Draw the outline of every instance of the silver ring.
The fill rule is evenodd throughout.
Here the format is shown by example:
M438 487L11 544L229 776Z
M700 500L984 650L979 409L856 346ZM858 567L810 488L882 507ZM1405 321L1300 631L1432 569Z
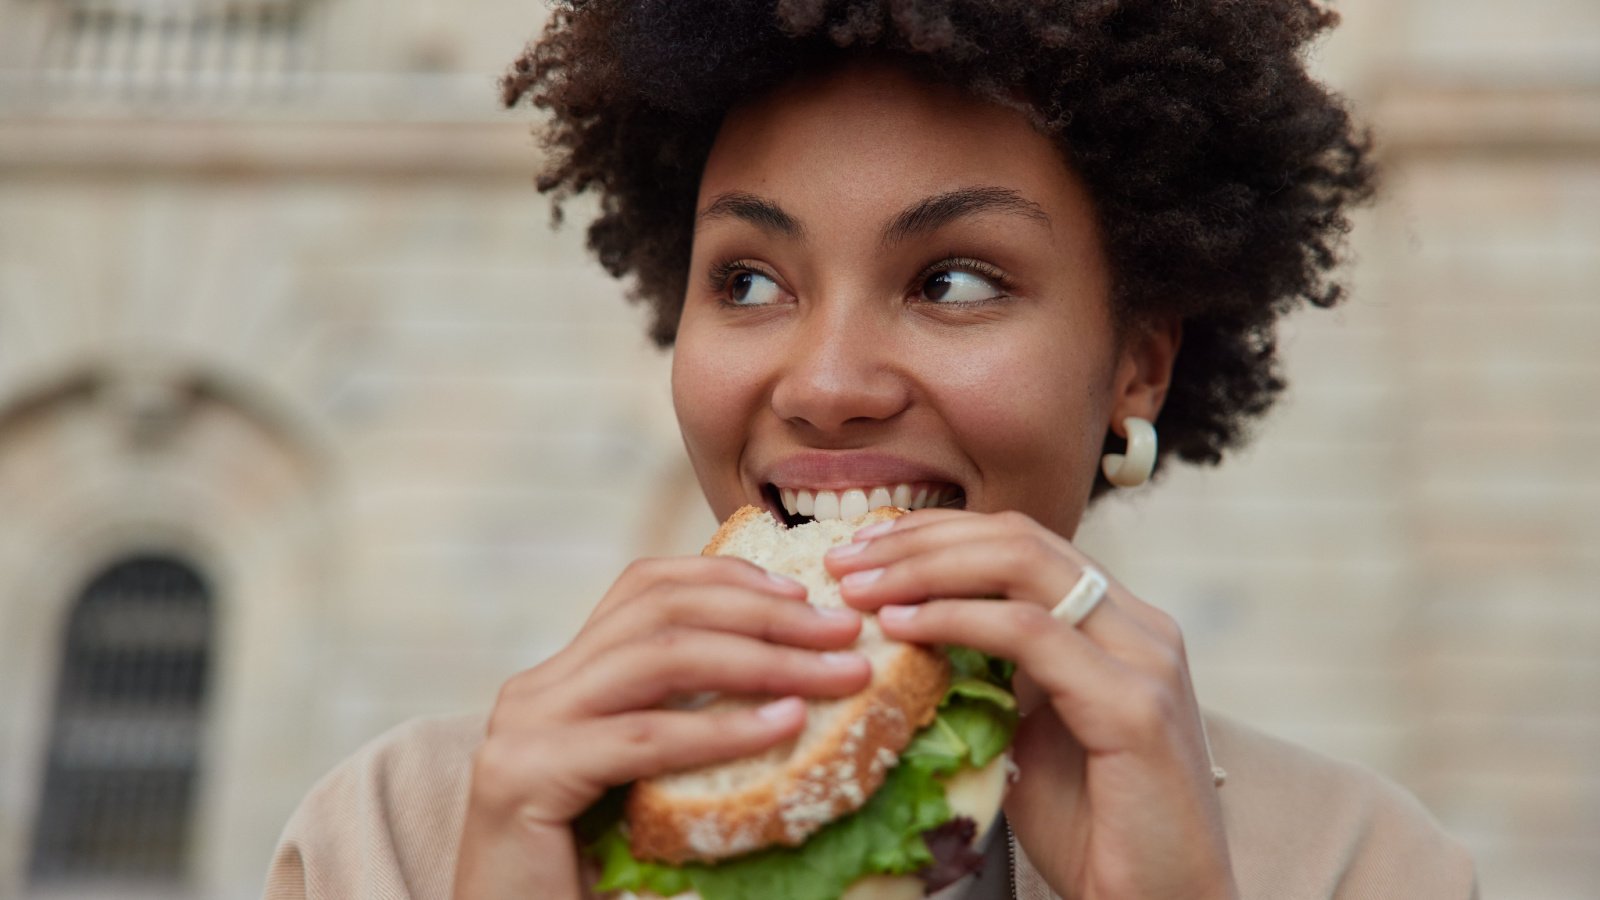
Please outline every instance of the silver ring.
M1099 604L1104 598L1108 589L1108 582L1104 575L1092 567L1086 567L1076 583L1058 603L1051 609L1051 616L1075 627L1079 625Z

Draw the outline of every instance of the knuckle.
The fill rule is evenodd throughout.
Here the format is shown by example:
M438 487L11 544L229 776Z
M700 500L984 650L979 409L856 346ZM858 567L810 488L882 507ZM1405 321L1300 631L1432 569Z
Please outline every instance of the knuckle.
M485 727L486 738L492 739L498 735L504 733L508 726L509 714L506 710L506 704L502 701L497 701L491 711Z
M548 700L546 680L538 668L521 671L503 683L499 688L487 722L485 734L491 737L508 729L517 723L529 721L530 716L538 715L542 700Z
M530 764L530 760L539 760L544 754L533 753L523 757L505 739L490 739L483 742L472 756L472 791L478 798L494 808L514 803L520 792L521 783L530 777L537 781L537 773Z
M1029 534L1008 542L1006 551L1011 568L1018 570L1038 569L1054 557L1054 550L1039 535Z
M533 686L533 670L528 670L518 673L502 683L497 692L493 711L497 714L502 714L517 704L530 693Z
M688 634L685 629L675 626L668 626L653 631L644 639L650 650L663 657L671 658L681 655L685 648Z
M1161 681L1166 684L1177 684L1183 681L1186 673L1186 667L1181 649L1170 645L1163 645L1156 653L1155 658L1156 674Z
M637 715L624 718L618 723L616 738L620 743L636 749L653 747L660 737L661 730L659 724L653 717L646 715Z
M1008 625L1022 633L1041 637L1046 631L1050 620L1049 612L1035 603L1018 601L1003 604L1004 613L1008 620Z
M1056 550L1045 537L1036 533L1031 533L1026 539L1027 550L1030 561L1036 564L1042 564L1054 560L1058 555Z
M686 622L691 616L694 598L692 593L683 582L672 580L658 583L646 592L649 601L644 603L647 612L648 621L660 629Z
M688 676L708 655L702 642L695 640L690 630L674 626L668 626L657 630L645 637L647 668L655 678L676 681Z
M1133 689L1128 692L1123 705L1123 723L1132 733L1140 735L1152 735L1164 731L1174 719L1175 705L1172 693L1166 685L1152 679L1139 680Z
M642 557L630 561L624 568L622 577L635 580L649 580L660 567L661 559L652 557Z
M795 633L795 625L804 625L798 619L802 611L797 608L793 611L781 609L770 612L762 617L757 624L756 638L769 643L782 643Z
M491 711L486 726L486 735L491 738L505 730L512 716L510 711L511 702L508 698L508 686L502 686Z
M632 760L636 771L655 774L670 767L670 758L665 742L670 736L659 716L645 713L625 717L615 722L614 739L625 751L625 756Z
M1036 659L1042 659L1059 650L1057 642L1059 635L1052 626L1054 623L1048 611L1037 604L1017 601L1003 604L1006 618L1005 626L1021 636L1019 649L1022 655Z
M1149 626L1156 637L1156 647L1150 656L1155 671L1166 683L1175 684L1186 679L1188 667L1185 641L1181 627L1173 617L1158 609L1152 609Z
M1172 647L1181 654L1183 652L1184 638L1181 626L1175 618L1164 610L1152 607L1151 624L1156 633L1167 646Z

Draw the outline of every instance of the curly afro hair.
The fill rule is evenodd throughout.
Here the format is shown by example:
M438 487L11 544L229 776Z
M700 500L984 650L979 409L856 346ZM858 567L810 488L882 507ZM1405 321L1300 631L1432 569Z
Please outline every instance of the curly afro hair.
M1326 308L1340 300L1341 286L1332 278L1349 224L1345 211L1374 192L1370 136L1354 126L1341 100L1308 76L1301 50L1338 17L1311 0L1240 0L1188 3L1147 0L573 0L559 8L501 82L508 108L526 99L553 116L540 135L550 155L537 187L554 195L557 222L563 199L591 189L599 194L600 213L588 227L588 245L611 275L635 277L631 296L654 308L653 338L664 347L673 342L686 287L698 181L726 110L798 75L862 56L891 59L921 75L1023 110L1062 150L1094 199L1113 276L1113 305L1122 323L1181 316L1185 334L1160 422L1161 454L1214 465L1285 387L1276 361L1275 320L1304 301Z

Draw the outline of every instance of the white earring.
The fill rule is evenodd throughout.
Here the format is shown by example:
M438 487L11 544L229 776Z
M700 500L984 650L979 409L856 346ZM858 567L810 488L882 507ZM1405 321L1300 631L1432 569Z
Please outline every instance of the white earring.
M1138 417L1126 417L1123 422L1127 435L1127 450L1125 454L1105 454L1102 459L1102 470L1109 481L1118 487L1129 488L1143 485L1152 474L1157 454L1157 436L1153 423Z

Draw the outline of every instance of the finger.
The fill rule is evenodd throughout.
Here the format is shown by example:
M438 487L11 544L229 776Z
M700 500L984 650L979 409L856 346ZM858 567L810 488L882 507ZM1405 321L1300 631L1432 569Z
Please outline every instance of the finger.
M1012 511L989 514L930 508L861 530L854 542L833 548L824 559L827 570L836 578L888 565L896 560L942 547L1008 536L1039 544L1042 550L1052 551L1074 564L1077 573L1090 566L1104 573L1104 568L1065 538L1045 528L1024 514ZM1176 622L1162 610L1137 598L1113 581L1110 592L1119 598L1127 616L1151 635L1171 645L1178 637ZM1055 594L1057 602L1075 582L1076 575ZM872 530L891 525L892 529Z
M798 734L807 717L804 700L791 695L751 709L704 712L646 711L608 718L599 729L604 734L606 746L616 749L613 759L596 761L628 780L743 757Z
M863 689L870 678L870 665L862 655L850 651L822 653L773 645L746 637L700 630L668 629L618 648L580 671L563 686L562 697L565 714L576 718L610 714L654 706L674 695L712 691L732 693L832 697L845 696Z
M727 631L771 642L820 650L841 649L850 645L860 633L860 613L844 607L821 608L789 598L754 592L743 585L705 585L678 582L653 585L633 603L619 604L611 614L591 621L566 649L535 669L525 672L508 682L502 696L521 696L562 684L591 664L593 658L629 641L673 627L687 627Z
M803 700L789 696L754 709L722 711L683 711L645 710L553 728L547 725L518 732L501 732L484 743L475 761L474 791L493 791L487 801L496 806L518 805L518 814L536 822L555 823L564 828L608 787L647 777L752 755L798 735L807 717Z
M930 524L955 520L981 518L982 514L961 510L941 508L931 508L909 512L897 517L872 523L857 530L853 536L854 541L863 541L892 532L900 532L917 528Z
M864 528L852 542L834 547L825 556L825 565L832 576L841 577L849 572L881 566L898 559L937 548L1004 538L1036 542L1064 557L1075 558L1080 556L1068 541L1021 513L977 514L945 510L929 510L933 513L947 513L912 522L909 527L898 527L891 531L874 532ZM910 520L908 516L885 524L899 525Z
M897 531L945 521L982 517L984 514L968 510L945 508L926 508L908 512L903 515L887 521L892 526L889 530Z
M580 639L596 650L608 648L624 641L672 627L685 627L729 632L773 643L816 649L836 649L850 645L860 633L860 613L845 607L822 608L788 598L755 592L742 585L730 585L675 582L660 584L646 590L637 603L627 605L627 615L620 610L588 627Z
M906 607L887 607L879 612L885 634L899 639L919 642L958 643L1014 660L1019 668L1019 683L1030 678L1046 696L1055 712L1086 747L1095 752L1156 751L1182 743L1193 749L1198 712L1186 673L1151 672L1112 655L1079 631L1026 604L951 600Z
M1055 536L1008 528L1005 536L974 540L967 523L947 522L920 530L926 534L908 534L872 539L872 545L891 538L901 539L899 546L881 554L888 559L883 567L853 571L840 578L841 597L854 608L870 611L886 604L916 603L929 598L974 598L998 595L1053 610L1082 576L1086 565L1065 541L1051 540ZM1079 625L1081 630L1116 655L1145 665L1166 667L1173 656L1174 632L1157 630L1129 613L1132 596L1112 582L1105 597ZM1177 626L1162 612L1141 603L1147 612L1166 619L1173 630ZM880 552L869 547L855 556L877 556ZM911 555L890 556L909 550Z
M749 561L734 557L719 556L651 558L635 560L627 566L590 614L590 622L609 614L618 606L634 598L651 585L664 581L741 586L756 592L794 599L804 599L807 590L799 582L767 571Z
M998 595L1043 606L1053 606L1057 586L1074 582L1080 569L1038 540L1003 537L949 544L937 543L915 553L888 561L884 566L853 571L840 579L841 596L850 606L867 611L888 603L913 603L929 598L971 598Z
M1052 707L1083 744L1092 751L1113 751L1145 742L1140 730L1151 724L1119 712L1127 698L1145 693L1149 678L1125 666L1077 630L1051 617L1043 608L1027 603L960 600L939 600L913 606L889 606L879 611L879 619L886 636L915 643L958 644L1012 660L1049 698Z

